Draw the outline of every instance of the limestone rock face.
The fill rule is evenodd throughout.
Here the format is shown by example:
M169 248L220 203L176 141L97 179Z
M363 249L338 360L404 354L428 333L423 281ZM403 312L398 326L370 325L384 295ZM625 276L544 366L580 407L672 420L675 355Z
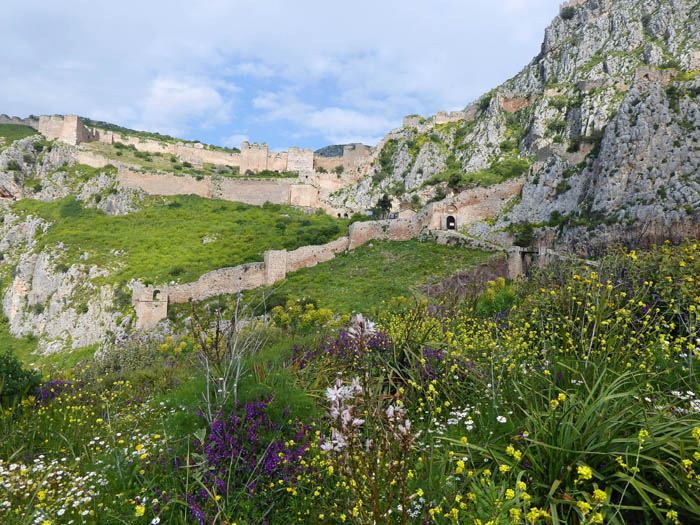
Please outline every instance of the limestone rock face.
M52 255L43 251L37 254L29 252L22 257L16 268L14 279L5 292L2 303L4 313L8 319L11 333L16 336L41 335L41 347L44 351L59 350L67 347L74 348L86 346L104 341L107 333L117 331L119 314L110 310L114 293L110 286L95 287L91 280L106 273L94 267L88 269L83 265L73 265L68 268L57 268Z
M427 184L433 176L449 174L456 167L468 179L470 173L499 165L508 159L525 158L533 161L521 196L498 212L497 220L470 226L470 234L501 242L528 222L541 232L542 242L584 251L610 241L632 239L642 231L647 242L676 230L692 234L698 231L700 148L700 0L580 0L554 18L544 35L541 51L520 73L467 107L461 121L440 124L438 119L406 118L404 127L393 131L380 143L367 176L331 196L331 202L360 210L372 207L385 192L392 196L395 203L432 199L437 193L465 188L449 188L447 183Z
M39 337L41 351L55 351L69 347L76 348L102 342L123 333L129 320L114 309L115 288L111 286L94 284L110 270L64 260L61 244L38 250L37 241L52 225L42 218L16 211L11 205L12 201L27 198L49 202L73 195L85 207L97 208L109 214L118 215L135 211L144 195L139 191L118 188L115 169L76 169L73 157L75 147L54 142L48 145L37 136L15 141L0 153L0 286L3 313L8 319L10 332L16 336L34 335Z

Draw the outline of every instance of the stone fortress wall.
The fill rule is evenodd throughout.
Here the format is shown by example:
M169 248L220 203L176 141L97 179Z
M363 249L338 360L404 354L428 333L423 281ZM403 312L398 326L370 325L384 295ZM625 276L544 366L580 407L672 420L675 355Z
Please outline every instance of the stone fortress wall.
M292 251L274 250L265 252L263 262L251 263L229 268L224 268L207 273L194 282L177 285L147 286L137 281L132 284L132 301L136 314L136 329L150 330L156 327L158 322L167 317L167 304L201 300L224 294L230 294L265 286L270 286L286 278L287 273L310 267L332 259L339 253L352 250L374 239L382 240L403 241L415 238L426 230L446 229L447 217L453 217L459 227L484 218L493 216L508 200L519 193L524 183L524 177L487 188L477 188L429 205L410 218L361 222L355 222L350 226L348 236L340 238L323 245L305 246Z
M304 174L312 173L321 166L329 171L343 165L344 171L353 172L358 176L365 171L373 148L361 145L346 146L342 157L328 158L315 156L313 150L290 147L287 152L271 152L266 143L259 144L243 142L240 153L217 150L199 143L166 142L125 135L96 128L87 128L81 119L75 115L62 115L41 116L38 121L2 115L0 119L1 124L4 118L8 123L17 123L34 127L49 140L57 139L68 144L76 146L80 144L95 141L107 144L121 143L146 153L157 153L176 156L180 162L189 162L199 168L205 163L239 168L241 175L250 172L257 173L267 170L281 172L286 171Z
M21 118L14 116L9 116L5 114L0 114L0 124L9 124L22 125L30 127L38 131L39 129L39 119L31 116L27 118Z

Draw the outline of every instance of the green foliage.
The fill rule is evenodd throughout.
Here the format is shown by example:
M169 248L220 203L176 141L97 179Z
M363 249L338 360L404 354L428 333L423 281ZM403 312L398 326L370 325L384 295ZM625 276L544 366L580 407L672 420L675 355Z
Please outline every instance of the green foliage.
M376 308L385 308L384 302L392 297L420 295L423 286L426 282L450 276L457 272L470 268L489 259L489 254L481 251L414 241L394 242L374 240L370 245L365 245L344 255L338 255L335 259L287 275L285 281L275 288L273 297L278 296L283 298L283 303L289 298L303 297L314 302L318 308L328 308L337 313L348 313L353 311L368 312ZM245 294L253 296L261 292L252 291Z
M322 244L345 234L348 221L320 215L309 216L288 206L274 205L258 207L191 196L168 198L169 206L155 205L124 216L109 216L98 210L84 207L73 197L51 202L40 202L27 199L12 204L15 210L24 214L32 213L53 223L46 233L37 239L37 248L41 249L63 243L67 253L61 260L67 264L78 262L105 267L118 267L105 280L109 283L117 283L135 278L150 280L157 283L172 280L171 268L180 267L186 270L178 276L184 282L193 281L207 271L261 260L266 249L292 249L309 244ZM276 221L287 216L291 221L281 230L275 227ZM201 241L206 235L217 240L204 245ZM79 259L83 253L87 253L87 259Z
M386 216L391 209L392 201L390 197L386 194L384 194L377 203L376 208L382 215Z
M547 134L560 134L565 131L567 126L566 121L562 120L554 120L547 123Z
M454 156L448 158L448 165L446 170L436 175L426 182L427 185L433 185L445 182L449 182L451 186L456 187L467 185L486 187L497 184L509 179L518 177L524 174L532 162L528 159L524 159L511 157L495 162L487 169L465 174L460 172L460 167L454 160ZM459 173L460 179L456 178Z
M10 351L5 349L0 352L0 406L11 404L21 397L32 393L40 385L40 378L35 371L25 369L17 357Z
M338 175L342 175L344 172L344 166L342 165L338 165L333 171L334 173Z
M571 185L565 180L561 180L557 185L555 191L555 197L557 197L565 193L570 189L571 189Z
M372 181L373 185L378 185L385 179L389 177L393 174L393 158L397 151L398 147L398 141L395 139L390 139L384 146L375 162L378 168L378 169L372 177Z
M479 100L478 105L479 108L482 112L488 110L489 107L494 96L492 92L489 93L485 95Z
M560 15L563 20L570 20L575 16L576 12L576 8L574 7L569 6L561 10L561 11Z
M37 134L37 131L28 126L12 124L0 124L0 138L4 139L3 146L9 146L12 142Z
M534 226L528 222L520 226L514 241L514 245L525 248L530 247L533 243L535 239L535 235Z
M12 159L7 162L6 168L11 171L21 171L21 167L18 162L14 159Z

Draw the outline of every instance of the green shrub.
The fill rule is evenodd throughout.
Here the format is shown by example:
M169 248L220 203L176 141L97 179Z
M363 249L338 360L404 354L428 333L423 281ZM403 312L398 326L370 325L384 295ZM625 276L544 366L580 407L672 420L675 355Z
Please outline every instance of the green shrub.
M21 363L15 355L3 349L0 353L0 404L6 405L11 404L16 401L19 397L30 394L40 385L41 381L39 376L35 371L24 369Z
M535 239L534 227L531 223L527 223L522 226L520 230L517 234L513 243L517 246L525 248L531 246Z
M12 159L7 164L7 168L5 169L12 171L20 171L21 169L20 165L19 164L16 160Z
M562 10L560 15L563 20L570 20L574 17L576 12L576 8L574 7L567 7Z

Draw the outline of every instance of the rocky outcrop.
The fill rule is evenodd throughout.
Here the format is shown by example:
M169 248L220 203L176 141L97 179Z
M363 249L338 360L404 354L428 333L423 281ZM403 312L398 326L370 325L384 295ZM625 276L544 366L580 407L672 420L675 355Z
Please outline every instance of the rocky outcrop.
M77 348L104 341L108 334L118 331L120 314L112 309L114 290L109 286L96 287L92 282L97 277L105 276L106 272L95 267L88 268L77 263L68 267L57 264L59 251L51 253L43 251L38 253L25 252L16 267L13 280L5 292L2 302L3 310L8 319L11 333L16 336L41 335L41 349L47 352L56 351L66 348Z
M455 171L463 174L462 185L473 172L478 185L480 170L497 167L509 159L528 158L533 162L519 200L500 212L497 220L472 224L468 233L496 242L512 242L518 231L529 224L540 232L541 241L581 250L594 249L596 236L608 240L645 230L650 238L674 228L678 231L695 232L699 200L700 128L698 100L700 75L700 4L695 0L578 0L564 7L546 30L541 52L518 74L471 105L461 121L437 124L435 119L407 118L404 127L393 131L380 143L367 176L331 196L331 202L358 210L373 207L384 193L393 197L394 204L431 200L441 194L464 189L446 181ZM434 185L436 175L444 181Z

